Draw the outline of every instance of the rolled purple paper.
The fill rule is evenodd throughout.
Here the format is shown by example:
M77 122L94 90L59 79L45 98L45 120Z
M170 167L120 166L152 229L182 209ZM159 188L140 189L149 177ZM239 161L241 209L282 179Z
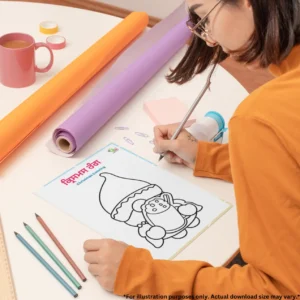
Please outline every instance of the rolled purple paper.
M114 78L135 61L140 56L143 54L156 43L174 27L184 19L186 19L188 15L186 8L185 2L181 4L165 18L159 22L150 30L146 31L133 43L118 57L113 65L107 71L103 77L101 77L100 81L96 83L95 88L100 89L107 85Z
M90 138L136 94L186 43L191 34L185 23L186 23L186 18L175 26L166 34L134 62L102 89L99 90L88 99L84 105L55 130L52 138L58 150L69 154L73 154L83 147Z

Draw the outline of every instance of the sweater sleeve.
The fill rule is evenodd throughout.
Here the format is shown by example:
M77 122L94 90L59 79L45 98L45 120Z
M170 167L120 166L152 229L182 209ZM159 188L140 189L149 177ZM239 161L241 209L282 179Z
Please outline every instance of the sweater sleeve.
M129 294L154 295L208 295L211 300L211 295L232 295L256 295L256 299L261 299L258 295L300 295L300 262L299 258L300 248L299 218L300 212L300 201L299 168L295 163L292 156L270 126L258 120L249 118L234 118L230 123L230 131L231 139L230 150L233 176L236 194L240 236L240 248L243 258L248 264L242 267L235 265L229 269L222 267L214 267L204 261L173 261L153 259L148 251L130 246L126 251L121 263L115 283L115 293L119 295Z
M212 142L198 141L198 148L195 166L194 171L194 176L212 178L224 180L230 182L232 182L231 168L230 164L229 153L229 148L228 144L221 144Z

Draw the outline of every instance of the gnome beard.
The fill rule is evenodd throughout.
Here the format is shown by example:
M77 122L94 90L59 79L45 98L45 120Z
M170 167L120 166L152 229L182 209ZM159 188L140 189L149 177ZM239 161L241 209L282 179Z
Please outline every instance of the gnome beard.
M105 179L100 190L99 197L100 203L103 208L114 220L125 223L130 226L138 227L138 232L140 236L144 238L156 248L162 247L165 239L170 238L181 239L187 235L187 228L192 228L198 226L200 221L197 217L197 213L202 210L202 206L179 199L174 199L170 193L164 193L159 186L143 181L121 177L108 173L103 173L99 176ZM113 197L111 191L114 190Z

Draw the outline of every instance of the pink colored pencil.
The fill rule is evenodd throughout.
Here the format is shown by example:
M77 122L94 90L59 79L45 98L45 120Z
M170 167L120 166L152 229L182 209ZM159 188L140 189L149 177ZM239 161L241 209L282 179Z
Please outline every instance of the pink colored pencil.
M58 240L44 221L39 215L35 214L37 219L41 225L42 226L53 241L73 268L75 272L76 272L83 282L84 282L87 280L85 276L83 274L70 256Z

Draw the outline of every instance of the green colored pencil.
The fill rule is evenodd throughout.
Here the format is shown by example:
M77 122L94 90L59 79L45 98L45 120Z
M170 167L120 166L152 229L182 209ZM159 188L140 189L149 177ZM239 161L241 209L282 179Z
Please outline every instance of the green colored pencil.
M41 239L33 230L28 224L24 223L23 223L26 229L31 235L38 243L50 257L58 266L65 274L71 281L76 287L77 289L81 289L82 288L80 284L79 283L60 261L54 254L45 244Z
M69 291L74 298L76 298L79 296L78 295L58 273L44 260L42 256L40 256L38 252L19 234L16 232L14 232L19 241L31 252L34 256L58 281L59 282Z

